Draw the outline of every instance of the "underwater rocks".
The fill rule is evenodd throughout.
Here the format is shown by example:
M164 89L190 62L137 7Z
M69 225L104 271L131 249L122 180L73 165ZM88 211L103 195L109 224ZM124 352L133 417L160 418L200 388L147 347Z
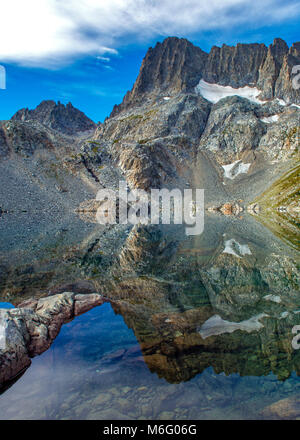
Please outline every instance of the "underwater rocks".
M300 394L296 394L296 395L280 400L270 405L263 410L262 413L265 418L276 419L295 420L295 419L299 420L300 416Z
M61 294L39 299L32 299L28 300L15 309L0 309L0 389L7 382L12 380L31 364L31 358L42 353L48 349L58 334L62 325L77 316L104 302L102 295L98 294L75 294L70 292L66 292Z

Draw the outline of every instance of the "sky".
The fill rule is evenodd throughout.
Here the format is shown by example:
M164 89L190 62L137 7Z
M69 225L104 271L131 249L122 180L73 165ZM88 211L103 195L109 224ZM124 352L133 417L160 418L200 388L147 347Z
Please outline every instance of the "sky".
M35 108L43 99L51 99L65 103L71 102L96 122L104 120L110 113L114 105L121 102L126 91L131 89L138 74L142 60L148 48L169 36L184 37L207 52L214 45L258 42L268 45L277 37L283 38L290 45L299 40L300 16L300 0L193 0L9 0L2 0L0 14L0 120L8 119L19 109L24 107ZM5 68L6 88L2 90L3 80L3 70L1 66Z

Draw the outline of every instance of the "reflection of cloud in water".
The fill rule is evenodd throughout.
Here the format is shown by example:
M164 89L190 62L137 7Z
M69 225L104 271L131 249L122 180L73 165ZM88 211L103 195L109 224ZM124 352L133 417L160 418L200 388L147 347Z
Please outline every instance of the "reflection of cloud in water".
M269 315L262 313L251 318L240 322L232 322L224 320L218 315L215 315L208 319L202 326L199 332L202 338L204 339L211 336L214 336L226 333L231 333L238 330L249 332L260 330L264 326L259 320Z

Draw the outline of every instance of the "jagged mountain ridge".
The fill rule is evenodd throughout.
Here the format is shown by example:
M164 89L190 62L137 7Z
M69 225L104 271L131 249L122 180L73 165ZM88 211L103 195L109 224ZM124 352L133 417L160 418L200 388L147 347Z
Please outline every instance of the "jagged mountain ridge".
M118 181L125 178L130 186L148 190L152 187L197 187L206 189L206 203L215 204L241 199L250 202L265 190L282 174L286 173L299 152L299 108L287 102L299 102L299 92L291 88L291 64L299 61L299 43L294 43L290 50L283 40L275 39L268 49L262 44L239 44L234 47L224 45L220 48L214 46L209 55L185 39L170 37L148 50L133 89L124 96L123 103L115 107L111 115L104 123L97 126L69 103L66 107L53 101L44 101L34 110L23 109L16 113L10 121L1 123L0 132L0 168L10 163L13 168L25 164L26 174L37 168L39 174L44 172L45 161L35 160L42 155L51 155L51 174L56 179L63 180L66 173L75 174L79 184L88 185L94 193L100 186L118 188ZM255 86L261 90L261 101L255 102L240 96L228 96L215 103L205 98L196 87L200 80L234 87ZM69 185L58 182L54 185L63 194ZM275 94L288 100L284 106L275 98ZM225 171L228 166L233 166L234 175ZM14 198L12 193L7 204Z
M216 83L224 86L241 87L248 85L258 87L262 92L262 98L271 99L275 97L291 102L300 103L299 94L291 86L291 70L294 65L300 64L300 43L296 42L289 48L282 39L276 38L268 48L263 44L243 44L239 43L235 46L224 45L220 47L214 46L208 54L187 40L174 37L168 37L161 43L157 43L155 47L149 49L142 63L139 75L131 91L127 92L122 103L114 107L111 116L115 115L142 100L148 93L156 90L174 92L184 91L191 92L201 79L211 83Z
M283 40L277 38L269 48L262 44L239 44L235 47L224 46L220 48L214 47L208 55L185 39L170 37L147 51L137 79L131 91L126 94L122 103L114 108L110 117L96 129L95 138L110 155L114 164L122 171L130 186L148 190L152 187L189 187L205 188L207 204L218 204L241 199L249 204L282 174L288 171L299 154L299 129L300 123L299 104L299 92L293 89L291 70L294 63L300 63L298 43L294 43L290 50ZM230 86L230 94L223 97L218 95L224 86ZM199 87L203 79L208 90L208 95ZM229 168L240 172L228 172Z
M31 110L24 108L16 112L11 119L13 121L19 121L23 122L34 121L40 122L48 127L68 135L72 135L90 130L94 130L97 125L82 112L73 106L70 102L66 105L59 102L57 103L51 100L44 100L35 109Z

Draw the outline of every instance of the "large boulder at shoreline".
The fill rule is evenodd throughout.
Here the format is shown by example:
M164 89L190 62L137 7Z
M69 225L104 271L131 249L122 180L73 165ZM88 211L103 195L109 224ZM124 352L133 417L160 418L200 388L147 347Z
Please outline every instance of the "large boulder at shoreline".
M0 388L8 382L12 380L31 364L31 358L42 353L47 350L60 331L62 325L77 316L104 302L102 295L98 294L75 294L71 292L67 292L44 298L28 300L15 309L0 309Z

